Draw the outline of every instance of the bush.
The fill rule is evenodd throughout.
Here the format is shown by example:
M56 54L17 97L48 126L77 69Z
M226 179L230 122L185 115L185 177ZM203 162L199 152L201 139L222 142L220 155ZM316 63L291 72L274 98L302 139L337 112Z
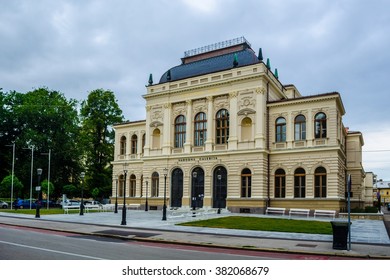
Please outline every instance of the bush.
M363 209L364 208L355 208L351 209L351 213L376 213L378 212L378 208L376 207L370 206L368 206Z

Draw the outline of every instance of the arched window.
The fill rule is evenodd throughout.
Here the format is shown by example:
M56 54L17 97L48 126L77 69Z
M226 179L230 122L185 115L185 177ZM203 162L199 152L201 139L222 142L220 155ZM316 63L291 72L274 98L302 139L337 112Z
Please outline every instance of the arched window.
M126 153L126 137L124 136L123 135L120 139L120 155L125 155Z
M203 146L207 136L207 121L206 114L202 112L200 112L195 116L194 123L194 146Z
M301 115L298 115L295 119L294 123L295 133L295 140L297 141L306 139L306 120L305 116Z
M136 195L136 177L133 173L130 177L130 185L129 196L131 197L135 197Z
M315 115L315 138L319 138L319 139L328 137L327 136L327 119L325 114L321 112Z
M131 140L131 154L137 154L137 135L133 134L135 135L132 135Z
M315 197L320 198L325 198L327 195L327 173L325 168L323 167L319 167L315 169Z
M160 149L160 130L157 128L153 130L152 139L153 149Z
M286 175L284 170L282 169L277 169L275 173L275 198L285 198L286 179Z
M158 197L159 195L159 174L156 172L155 171L152 175L152 180L151 193L151 197Z
M185 142L186 138L186 120L184 116L183 115L179 115L175 120L175 148L182 148Z
M252 121L249 117L245 117L241 122L241 141L252 141Z
M275 125L276 131L276 136L275 134L276 142L285 142L286 140L286 122L284 118L283 117L279 117L276 121Z
M227 144L227 143L229 136L229 113L226 109L222 109L217 112L216 117L216 144Z
M298 168L295 170L294 177L294 197L297 198L305 198L305 170L302 168Z
M252 179L251 170L247 168L246 168L242 170L241 175L241 197L250 198L251 196L251 183Z

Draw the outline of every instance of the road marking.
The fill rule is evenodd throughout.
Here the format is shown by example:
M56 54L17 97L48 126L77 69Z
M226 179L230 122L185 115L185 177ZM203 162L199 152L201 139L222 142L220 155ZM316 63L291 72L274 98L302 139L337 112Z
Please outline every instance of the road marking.
M55 253L67 255L78 257L86 258L90 259L99 260L105 260L102 258L95 257L84 255L78 254L66 252L54 250L42 248L26 245L15 243L3 241L0 241L0 243L21 247L38 250Z

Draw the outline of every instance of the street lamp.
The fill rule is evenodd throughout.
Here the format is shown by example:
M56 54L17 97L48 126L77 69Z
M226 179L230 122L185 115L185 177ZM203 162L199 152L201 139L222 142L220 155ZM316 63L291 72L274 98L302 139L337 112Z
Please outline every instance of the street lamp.
M116 195L115 204L115 208L114 213L118 213L118 200L117 202L118 198L118 175L115 175L116 185Z
M85 172L81 172L80 174L81 180L82 181L81 184L81 200L80 211L80 215L84 215L84 209L83 194L83 188L84 182Z
M164 181L164 200L163 211L163 215L162 220L166 221L164 220L168 219L166 217L166 210L167 212L166 207L167 209L166 202L166 181L168 170L169 169L165 168L163 169Z
M126 225L126 184L127 172L128 172L126 163L125 163L123 168L124 174L124 196L123 203L122 214L122 218L121 225Z
M148 211L148 182L147 178L145 178L146 180L146 196L145 207L145 211Z
M40 191L41 189L40 182L42 171L42 169L40 168L37 169L38 181L38 186L36 187L36 191L38 191L38 196L36 206L36 213L35 218L40 218Z
M218 183L218 187L219 191L217 192L219 192L218 199L218 209L217 214L220 214L221 212L221 201L222 197L221 190L221 183L222 175L220 174L217 175Z

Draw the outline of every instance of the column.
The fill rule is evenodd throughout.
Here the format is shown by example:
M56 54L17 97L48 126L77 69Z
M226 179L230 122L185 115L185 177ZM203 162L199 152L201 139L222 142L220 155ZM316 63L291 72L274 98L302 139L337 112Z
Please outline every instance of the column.
M312 114L312 112L309 108L306 120L306 139L307 147L311 147L313 146L314 132L314 122Z
M144 156L149 156L150 146L150 136L151 138L150 131L150 116L151 106L146 106L146 123L145 132L146 134L145 139Z
M230 105L229 112L229 133L228 146L228 150L237 150L238 141L237 132L237 125L238 127L237 118L237 97L238 93L237 92L233 92L229 94L229 101Z
M163 139L162 154L165 155L169 155L171 152L171 140L170 142L171 134L171 127L172 125L170 120L171 118L171 109L172 107L170 103L166 103L165 105L164 103L164 113L163 120L164 118L163 133Z
M260 87L255 90L256 94L256 111L255 132L255 148L262 149L264 149L265 145L265 140L266 128L265 121L266 107L265 96L266 90L264 87Z
M214 113L213 102L213 98L214 97L211 96L207 97L208 108L207 115L207 139L205 143L205 151L211 152L213 150L214 136Z
M192 144L193 136L193 125L192 106L192 100L187 100L186 103L187 107L186 124L186 140L184 144L184 153L191 153Z
M292 146L294 138L294 121L292 120L292 116L290 111L287 116L286 125L286 136L287 148L292 148Z

